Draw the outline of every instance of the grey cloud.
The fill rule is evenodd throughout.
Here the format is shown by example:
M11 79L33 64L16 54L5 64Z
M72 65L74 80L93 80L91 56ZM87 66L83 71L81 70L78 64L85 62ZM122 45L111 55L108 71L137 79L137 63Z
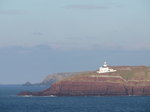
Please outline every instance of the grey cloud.
M42 32L35 32L31 34L34 34L32 35L39 36L43 36L45 34Z
M69 8L72 9L70 8L75 9L87 9L91 10L98 9L106 9L110 7L98 5L70 5L65 8Z
M7 15L17 15L27 13L24 11L12 10L0 10L0 14Z

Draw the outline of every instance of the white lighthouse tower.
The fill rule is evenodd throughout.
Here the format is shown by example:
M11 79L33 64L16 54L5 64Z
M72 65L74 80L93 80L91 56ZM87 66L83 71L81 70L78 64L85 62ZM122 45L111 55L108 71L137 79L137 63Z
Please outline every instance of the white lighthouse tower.
M112 72L116 72L116 70L112 69L110 69L107 65L106 61L105 61L102 67L101 66L97 72L98 73L105 73Z

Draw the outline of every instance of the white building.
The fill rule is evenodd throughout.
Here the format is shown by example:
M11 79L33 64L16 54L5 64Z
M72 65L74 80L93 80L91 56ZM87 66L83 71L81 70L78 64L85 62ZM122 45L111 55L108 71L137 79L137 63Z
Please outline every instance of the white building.
M99 69L97 72L98 73L105 73L112 72L116 72L116 70L112 69L111 69L108 67L106 62L103 63L105 64L101 67Z

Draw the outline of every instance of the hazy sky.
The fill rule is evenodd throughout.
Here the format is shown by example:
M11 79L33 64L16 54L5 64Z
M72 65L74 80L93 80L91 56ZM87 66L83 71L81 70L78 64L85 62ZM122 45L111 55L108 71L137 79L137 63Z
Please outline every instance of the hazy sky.
M108 63L112 65L145 65L150 66L150 6L150 0L77 0L0 0L0 71L0 83L6 84L7 83L23 83L27 81L35 82L39 82L47 75L51 73L59 72L93 70L97 69L101 65L104 60L108 60Z

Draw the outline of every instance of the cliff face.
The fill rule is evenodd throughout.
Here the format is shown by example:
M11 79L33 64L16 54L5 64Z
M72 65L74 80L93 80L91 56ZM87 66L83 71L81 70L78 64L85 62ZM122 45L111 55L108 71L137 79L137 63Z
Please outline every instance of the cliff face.
M30 95L45 96L49 95L66 96L66 95L71 96L80 96L97 95L102 96L129 95L150 95L150 67L140 66L135 67L129 66L120 66L118 67L110 67L117 70L117 71L118 72L97 74L96 71L90 72L85 72L80 74L74 75L62 80L55 83L48 89L43 91L34 93L30 92L19 93L21 94L19 95Z

